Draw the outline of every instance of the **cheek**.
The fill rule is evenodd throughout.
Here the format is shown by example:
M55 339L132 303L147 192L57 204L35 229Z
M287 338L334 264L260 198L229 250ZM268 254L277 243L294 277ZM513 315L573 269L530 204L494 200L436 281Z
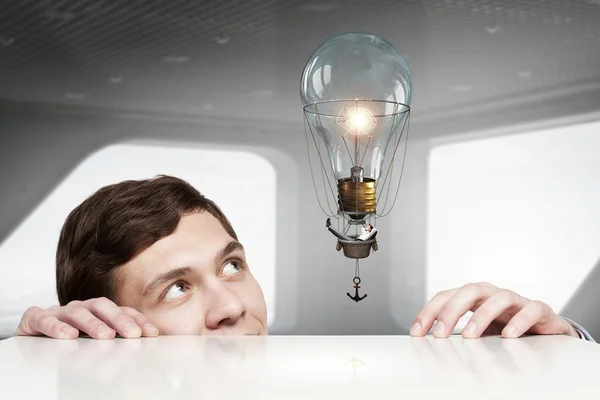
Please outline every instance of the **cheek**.
M161 335L200 335L203 331L204 323L202 310L191 301L189 305L169 306L163 306L153 310L140 311L145 315L157 326Z
M266 323L267 312L266 307L266 303L264 298L264 294L261 287L256 280L252 277L250 280L248 285L244 292L244 300L248 309L250 313L261 321Z

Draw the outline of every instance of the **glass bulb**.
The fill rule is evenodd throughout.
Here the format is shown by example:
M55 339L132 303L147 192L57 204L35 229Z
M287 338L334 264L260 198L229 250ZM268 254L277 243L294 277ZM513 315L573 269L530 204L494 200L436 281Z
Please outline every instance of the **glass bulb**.
M360 167L364 172L364 177L378 179L380 175L385 153L390 139L406 117L412 94L412 77L408 66L402 55L387 41L373 34L363 33L348 33L333 37L322 44L311 56L304 69L301 81L301 96L307 120L311 126L325 141L335 178L340 179L351 176L353 168Z

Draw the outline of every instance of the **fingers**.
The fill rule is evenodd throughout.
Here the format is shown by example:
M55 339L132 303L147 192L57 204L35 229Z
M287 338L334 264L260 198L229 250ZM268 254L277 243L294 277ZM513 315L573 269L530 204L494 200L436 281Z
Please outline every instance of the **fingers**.
M56 317L69 325L87 334L94 339L113 339L117 333L104 322L97 317L89 310L83 307L77 306L67 306L62 308L60 314Z
M159 332L158 328L153 324L151 322L147 317L138 311L132 308L126 307L121 308L132 317L135 321L138 326L142 328L143 336L147 337L158 336Z
M150 337L151 336L158 336L159 332L156 326L144 315L131 307L120 307L110 300L106 298L98 298L88 300L82 303L76 303L90 310L96 316L103 321L112 329L125 338L138 338L142 336Z
M411 331L411 335L416 336L421 336L426 334L433 324L436 319L437 321L433 333L434 337L448 337L452 332L460 318L469 311L476 309L481 302L488 298L499 289L494 286L486 283L480 283L476 284L468 284L458 289L438 293L425 307L418 315Z
M37 307L30 307L24 314L20 324L16 332L16 336L34 336L43 335L58 339L73 339L78 337L79 332L71 326L45 311Z
M123 337L128 338L138 338L142 336L142 330L133 317L122 308L118 307L115 303L105 298L96 298L84 302L84 306L95 316L104 321L106 325Z
M45 314L40 314L38 318L35 321L35 327L39 334L58 339L76 339L79 335L79 331L68 324L51 315Z
M566 320L557 316L547 304L537 301L532 301L509 290L500 289L487 283L468 284L460 288L437 293L418 315L410 332L411 336L425 336L436 321L432 336L443 338L451 335L458 321L469 311L473 311L473 315L461 333L464 338L478 338L487 332L495 331L505 337L519 337L527 332L535 334L563 334L578 337L577 332Z
M40 333L31 327L31 323L32 319L36 317L42 310L38 307L29 307L24 313L22 317L19 325L15 333L16 336L26 336L39 335Z
M539 301L531 301L510 320L502 332L502 337L513 338L519 337L536 325L537 333L546 334L569 334L569 324L561 318L557 317L556 315L548 305Z
M106 298L97 298L84 301L73 301L64 307L53 306L46 310L36 307L32 307L25 312L15 335L43 335L54 338L65 339L73 339L78 337L80 331L95 339L113 339L117 333L125 338L138 338L142 336L157 336L159 332L149 319L135 309L127 307L119 307L113 302Z
M444 305L459 289L452 289L452 290L440 292L435 295L423 309L419 312L411 329L410 335L419 337L424 336L431 328L439 312Z
M467 284L460 289L443 307L437 318L437 322L433 332L433 336L438 337L447 337L451 334L459 319L466 313L471 310L482 301L486 300L498 289L486 285L478 284Z
M494 321L507 323L507 321L500 321L500 317L507 314L514 313L526 306L527 302L529 301L516 293L509 290L499 289L484 302L473 314L469 322L462 331L462 336L466 338L479 338Z

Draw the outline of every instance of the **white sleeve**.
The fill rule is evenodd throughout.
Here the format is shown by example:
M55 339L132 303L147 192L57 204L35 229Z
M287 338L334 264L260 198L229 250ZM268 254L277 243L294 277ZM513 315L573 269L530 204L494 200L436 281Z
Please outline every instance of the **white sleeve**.
M596 342L590 334L581 326L568 318L562 317L565 320L574 328L580 337L582 339L596 343Z

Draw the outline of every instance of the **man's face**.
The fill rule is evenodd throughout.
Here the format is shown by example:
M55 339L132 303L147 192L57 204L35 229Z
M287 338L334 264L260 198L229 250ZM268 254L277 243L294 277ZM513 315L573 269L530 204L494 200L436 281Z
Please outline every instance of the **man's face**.
M268 331L266 306L262 290L248 268L242 246L229 236L218 220L207 211L183 216L175 232L153 244L121 268L117 278L118 284L117 297L119 305L133 307L149 318L158 328L161 334L181 335L190 334L237 335L241 334L256 335L266 335Z

